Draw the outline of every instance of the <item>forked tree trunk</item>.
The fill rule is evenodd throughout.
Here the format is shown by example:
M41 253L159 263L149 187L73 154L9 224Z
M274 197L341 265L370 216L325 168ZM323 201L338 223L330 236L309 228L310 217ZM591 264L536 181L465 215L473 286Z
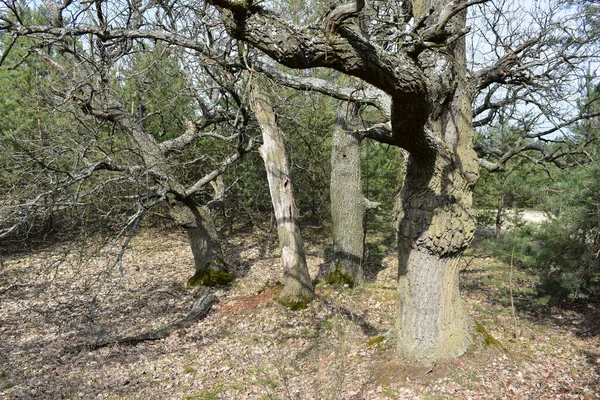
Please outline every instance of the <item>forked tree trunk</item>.
M361 181L360 156L361 137L355 132L359 122L358 118L359 106L354 103L342 102L338 110L332 137L331 172L330 190L332 222L333 226L333 255L327 282L334 284L347 284L351 286L359 285L363 279L364 231L365 202L363 197Z
M284 288L277 298L279 302L293 309L303 308L312 300L314 293L311 279L307 267L302 237L296 219L296 212L290 171L283 133L279 128L276 121L276 116L264 87L265 82L259 81L253 81L251 95L251 104L262 131L263 143L259 150L261 156L264 160L276 222L284 274Z
M459 271L458 264L460 255L473 238L475 226L472 210L472 190L478 176L478 166L475 153L472 148L473 138L471 99L473 94L468 89L464 67L464 41L458 41L448 49L448 54L430 53L427 62L437 69L428 72L437 79L431 83L431 94L434 100L427 126L435 141L429 152L412 152L408 163L406 180L400 196L399 217L399 299L396 329L398 350L407 359L434 360L454 357L464 353L472 341L471 322L459 293Z

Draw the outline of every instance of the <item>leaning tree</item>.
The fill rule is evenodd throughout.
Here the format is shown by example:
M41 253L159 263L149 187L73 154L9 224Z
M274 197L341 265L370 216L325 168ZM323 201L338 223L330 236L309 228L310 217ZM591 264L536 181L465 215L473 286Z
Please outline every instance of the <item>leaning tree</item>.
M194 258L196 274L187 282L193 285L213 285L234 279L223 258L220 241L209 208L212 193L222 196L224 191L216 183L218 177L252 148L255 141L247 135L252 118L242 103L236 86L239 79L235 71L224 69L220 61L227 56L229 37L212 34L204 49L204 57L196 57L196 46L178 47L161 40L163 35L159 31L139 32L146 24L144 14L149 9L145 6L117 9L101 4L48 3L44 6L30 7L20 3L8 2L2 10L2 56L0 60L7 69L27 70L30 64L42 71L35 79L40 82L37 89L22 95L25 102L30 98L38 102L40 115L51 120L39 130L46 130L46 140L29 139L31 127L15 124L2 126L2 148L13 163L15 182L25 182L33 164L38 170L37 186L24 193L14 189L0 205L0 241L26 231L42 217L84 207L87 213L99 211L102 207L88 207L104 200L109 204L104 213L114 215L129 213L125 226L121 228L121 254L144 214L158 204L167 204L166 210L171 219L186 231ZM167 8L153 8L155 24L165 27L185 23L185 18L176 18ZM70 128L67 133L52 129L52 118L69 122ZM110 24L122 24L129 28L115 35L108 33ZM206 34L205 24L185 26L197 35ZM195 10L193 21L202 17L202 10Z

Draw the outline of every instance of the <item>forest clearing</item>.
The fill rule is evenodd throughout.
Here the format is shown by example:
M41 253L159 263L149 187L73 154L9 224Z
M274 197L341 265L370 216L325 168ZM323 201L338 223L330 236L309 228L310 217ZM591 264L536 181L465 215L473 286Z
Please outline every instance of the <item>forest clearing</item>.
M316 298L305 310L291 311L271 299L281 274L275 235L256 230L236 233L225 249L226 258L235 271L236 279L231 286L213 289L218 300L206 318L159 341L147 341L134 346L109 345L100 349L69 352L73 347L137 334L165 325L185 316L193 303L194 291L183 286L193 268L193 258L182 232L149 229L136 236L124 257L121 273L117 267L103 277L106 260L97 260L95 269L78 270L81 260L71 253L60 267L52 266L63 254L64 246L54 246L29 254L16 254L4 259L0 284L0 397L10 399L407 399L597 399L600 395L600 309L597 301L564 308L536 306L531 290L536 278L528 271L515 269L512 277L516 322L512 313L509 282L510 266L488 254L478 244L461 258L461 288L470 314L478 325L474 346L463 357L430 365L398 361L385 335L393 326L396 291L397 258L390 252L372 253L365 270L367 282L357 289L337 288L321 283L316 286ZM323 236L317 229L307 230L307 260L311 276L316 279L324 273L327 243L318 240Z

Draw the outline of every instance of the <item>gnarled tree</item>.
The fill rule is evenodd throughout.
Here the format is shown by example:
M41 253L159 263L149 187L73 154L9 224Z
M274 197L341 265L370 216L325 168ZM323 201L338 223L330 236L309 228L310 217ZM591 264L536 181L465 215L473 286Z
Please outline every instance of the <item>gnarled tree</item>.
M213 285L230 281L234 277L227 270L213 219L206 205L210 183L253 147L253 140L247 140L245 133L249 120L235 88L235 76L218 65L225 50L213 54L212 66L204 65L204 75L193 76L189 70L196 67L183 50L149 41L156 32L139 34L144 22L141 14L149 9L129 8L120 13L100 3L73 5L69 2L62 8L36 10L11 4L2 14L2 32L8 30L13 37L3 48L2 62L18 46L28 46L22 60L16 62L16 67L28 60L36 60L55 71L46 82L47 92L44 101L48 108L64 109L75 114L84 131L89 120L83 120L80 115L84 115L116 132L116 141L127 144L127 150L134 156L122 157L101 140L103 133L99 130L98 137L81 150L80 159L63 160L62 166L46 165L47 170L60 169L59 184L51 189L23 200L12 207L21 217L7 216L0 221L0 240L17 231L36 215L64 206L65 202L76 205L82 196L81 183L102 174L108 182L113 179L140 182L142 193L128 193L134 212L128 224L133 226L149 208L167 202L169 216L186 231L194 258L196 274L187 282L191 285ZM222 159L211 154L214 161L194 148L197 143L209 139L213 142L225 143L228 148ZM145 57L154 76L136 68L127 68L135 57ZM126 25L129 30L127 34L105 35L110 29L108 20ZM69 5L81 11L68 20L62 18L62 14ZM92 194L86 201L93 201L93 192L102 190L103 179L98 176L96 186L88 190ZM194 109L175 118L169 115L181 110L181 104ZM153 82L157 77L182 84L169 87L163 82ZM151 97L160 97L159 89L166 87L168 91L152 104L147 104ZM46 25L33 25L31 14L37 12L40 16L35 21ZM168 26L172 22L168 14L160 22ZM175 62L176 67L162 70L162 65ZM197 168L192 172L183 170L186 163ZM72 186L80 190L66 190Z
M522 61L533 54L532 47L543 49L560 29L560 24L549 23L529 37L489 27L491 31L499 35L506 33L511 39L497 41L489 52L495 56L477 71L468 71L466 58L467 8L485 1L437 0L415 0L402 7L391 8L388 29L361 31L351 20L364 10L364 1L353 1L333 9L319 26L296 26L260 4L249 1L211 0L222 11L222 21L232 36L253 46L283 65L294 69L329 68L359 78L387 94L391 98L390 124L379 125L362 133L367 137L406 149L410 155L405 183L399 201L399 297L396 330L396 345L401 354L410 359L437 359L453 357L463 353L471 343L470 322L459 294L458 277L459 254L469 245L474 233L474 223L471 210L473 186L478 178L478 157L473 148L473 102L487 89L495 85L530 85L545 66L549 72L569 64L557 65L546 59L531 67ZM567 47L571 52L579 50L573 41Z
M542 146L540 140L576 122L579 117L556 118L568 114L562 106L574 98L566 94L581 66L593 53L588 52L586 34L552 2L535 9L545 14L538 18L534 13L520 13L529 17L515 26L507 2L478 0L433 0L352 2L333 8L318 26L297 26L269 9L270 2L211 0L207 2L175 2L168 6L152 3L123 3L124 14L114 11L108 24L105 12L109 7L106 2L65 3L52 10L52 21L41 27L20 17L21 9L10 2L3 2L0 30L16 37L29 36L46 44L83 36L90 38L88 48L99 42L108 51L129 48L117 45L137 40L162 41L190 51L204 65L218 65L225 68L224 77L233 76L243 68L274 70L271 65L261 68L249 51L239 58L233 48L248 44L285 66L296 69L328 68L360 79L370 86L363 90L341 88L326 81L294 77L289 86L313 88L345 100L357 100L377 107L389 120L358 132L362 136L405 149L410 153L405 183L398 205L399 252L399 297L396 332L397 349L407 358L432 360L456 356L464 352L471 340L470 323L459 295L458 284L458 259L473 237L474 225L471 209L472 188L478 177L478 163L493 168L484 157L491 149L473 149L473 126L492 122L501 109L520 103L527 107L522 119L527 137L539 140L529 145L541 154L543 160L555 160L557 156ZM467 64L467 11L468 7L480 12L473 22L477 23L474 59ZM235 41L223 40L225 59L216 59L211 44L225 36L222 25ZM87 15L97 19L95 24L86 23ZM508 150L507 157L518 152L517 148ZM545 122L552 126L542 130ZM360 26L353 22L363 19Z

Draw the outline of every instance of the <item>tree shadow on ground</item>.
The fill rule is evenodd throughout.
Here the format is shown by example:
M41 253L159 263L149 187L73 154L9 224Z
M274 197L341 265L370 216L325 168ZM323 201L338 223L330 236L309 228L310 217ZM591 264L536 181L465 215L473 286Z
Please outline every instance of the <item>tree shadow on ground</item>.
M600 337L600 295L594 298L585 300L571 301L567 301L544 308L544 312L539 312L531 317L537 318L541 323L548 323L571 330L579 337Z
M168 358L175 350L167 351L160 341L132 343L128 346L119 345L119 338L155 330L157 326L174 327L173 335L185 346L196 346L223 340L217 333L203 334L201 338L186 337L186 326L182 330L177 323L189 315L195 296L194 291L184 288L182 280L171 274L161 275L140 284L134 290L114 279L104 285L113 287L102 294L104 298L95 302L90 300L96 288L60 276L53 282L46 282L46 277L36 272L37 280L44 279L42 283L33 281L13 287L0 293L2 326L5 330L0 345L0 398L3 390L13 388L12 393L16 398L80 398L80 392L110 393L109 397L122 398L135 398L140 388L152 386L152 374L156 371L144 370L143 366L148 358L148 348L152 345L152 359ZM96 379L82 382L74 373L77 369L101 364L101 368L108 368L112 365L130 365L123 376L100 376ZM33 367L24 370L23 364ZM103 342L106 346L94 346ZM95 351L94 347L106 347ZM137 281L132 273L129 277Z
M382 335L386 332L385 331L377 328L368 322L365 317L354 312L348 308L328 300L324 296L319 296L319 300L325 304L329 310L329 312L321 315L315 323L315 336L325 334L335 328L335 323L334 319L337 315L342 318L342 320L350 323L358 327L365 336L370 337ZM319 340L314 340L312 344L303 351L299 353L299 357L306 357L313 351L319 348L320 344Z

